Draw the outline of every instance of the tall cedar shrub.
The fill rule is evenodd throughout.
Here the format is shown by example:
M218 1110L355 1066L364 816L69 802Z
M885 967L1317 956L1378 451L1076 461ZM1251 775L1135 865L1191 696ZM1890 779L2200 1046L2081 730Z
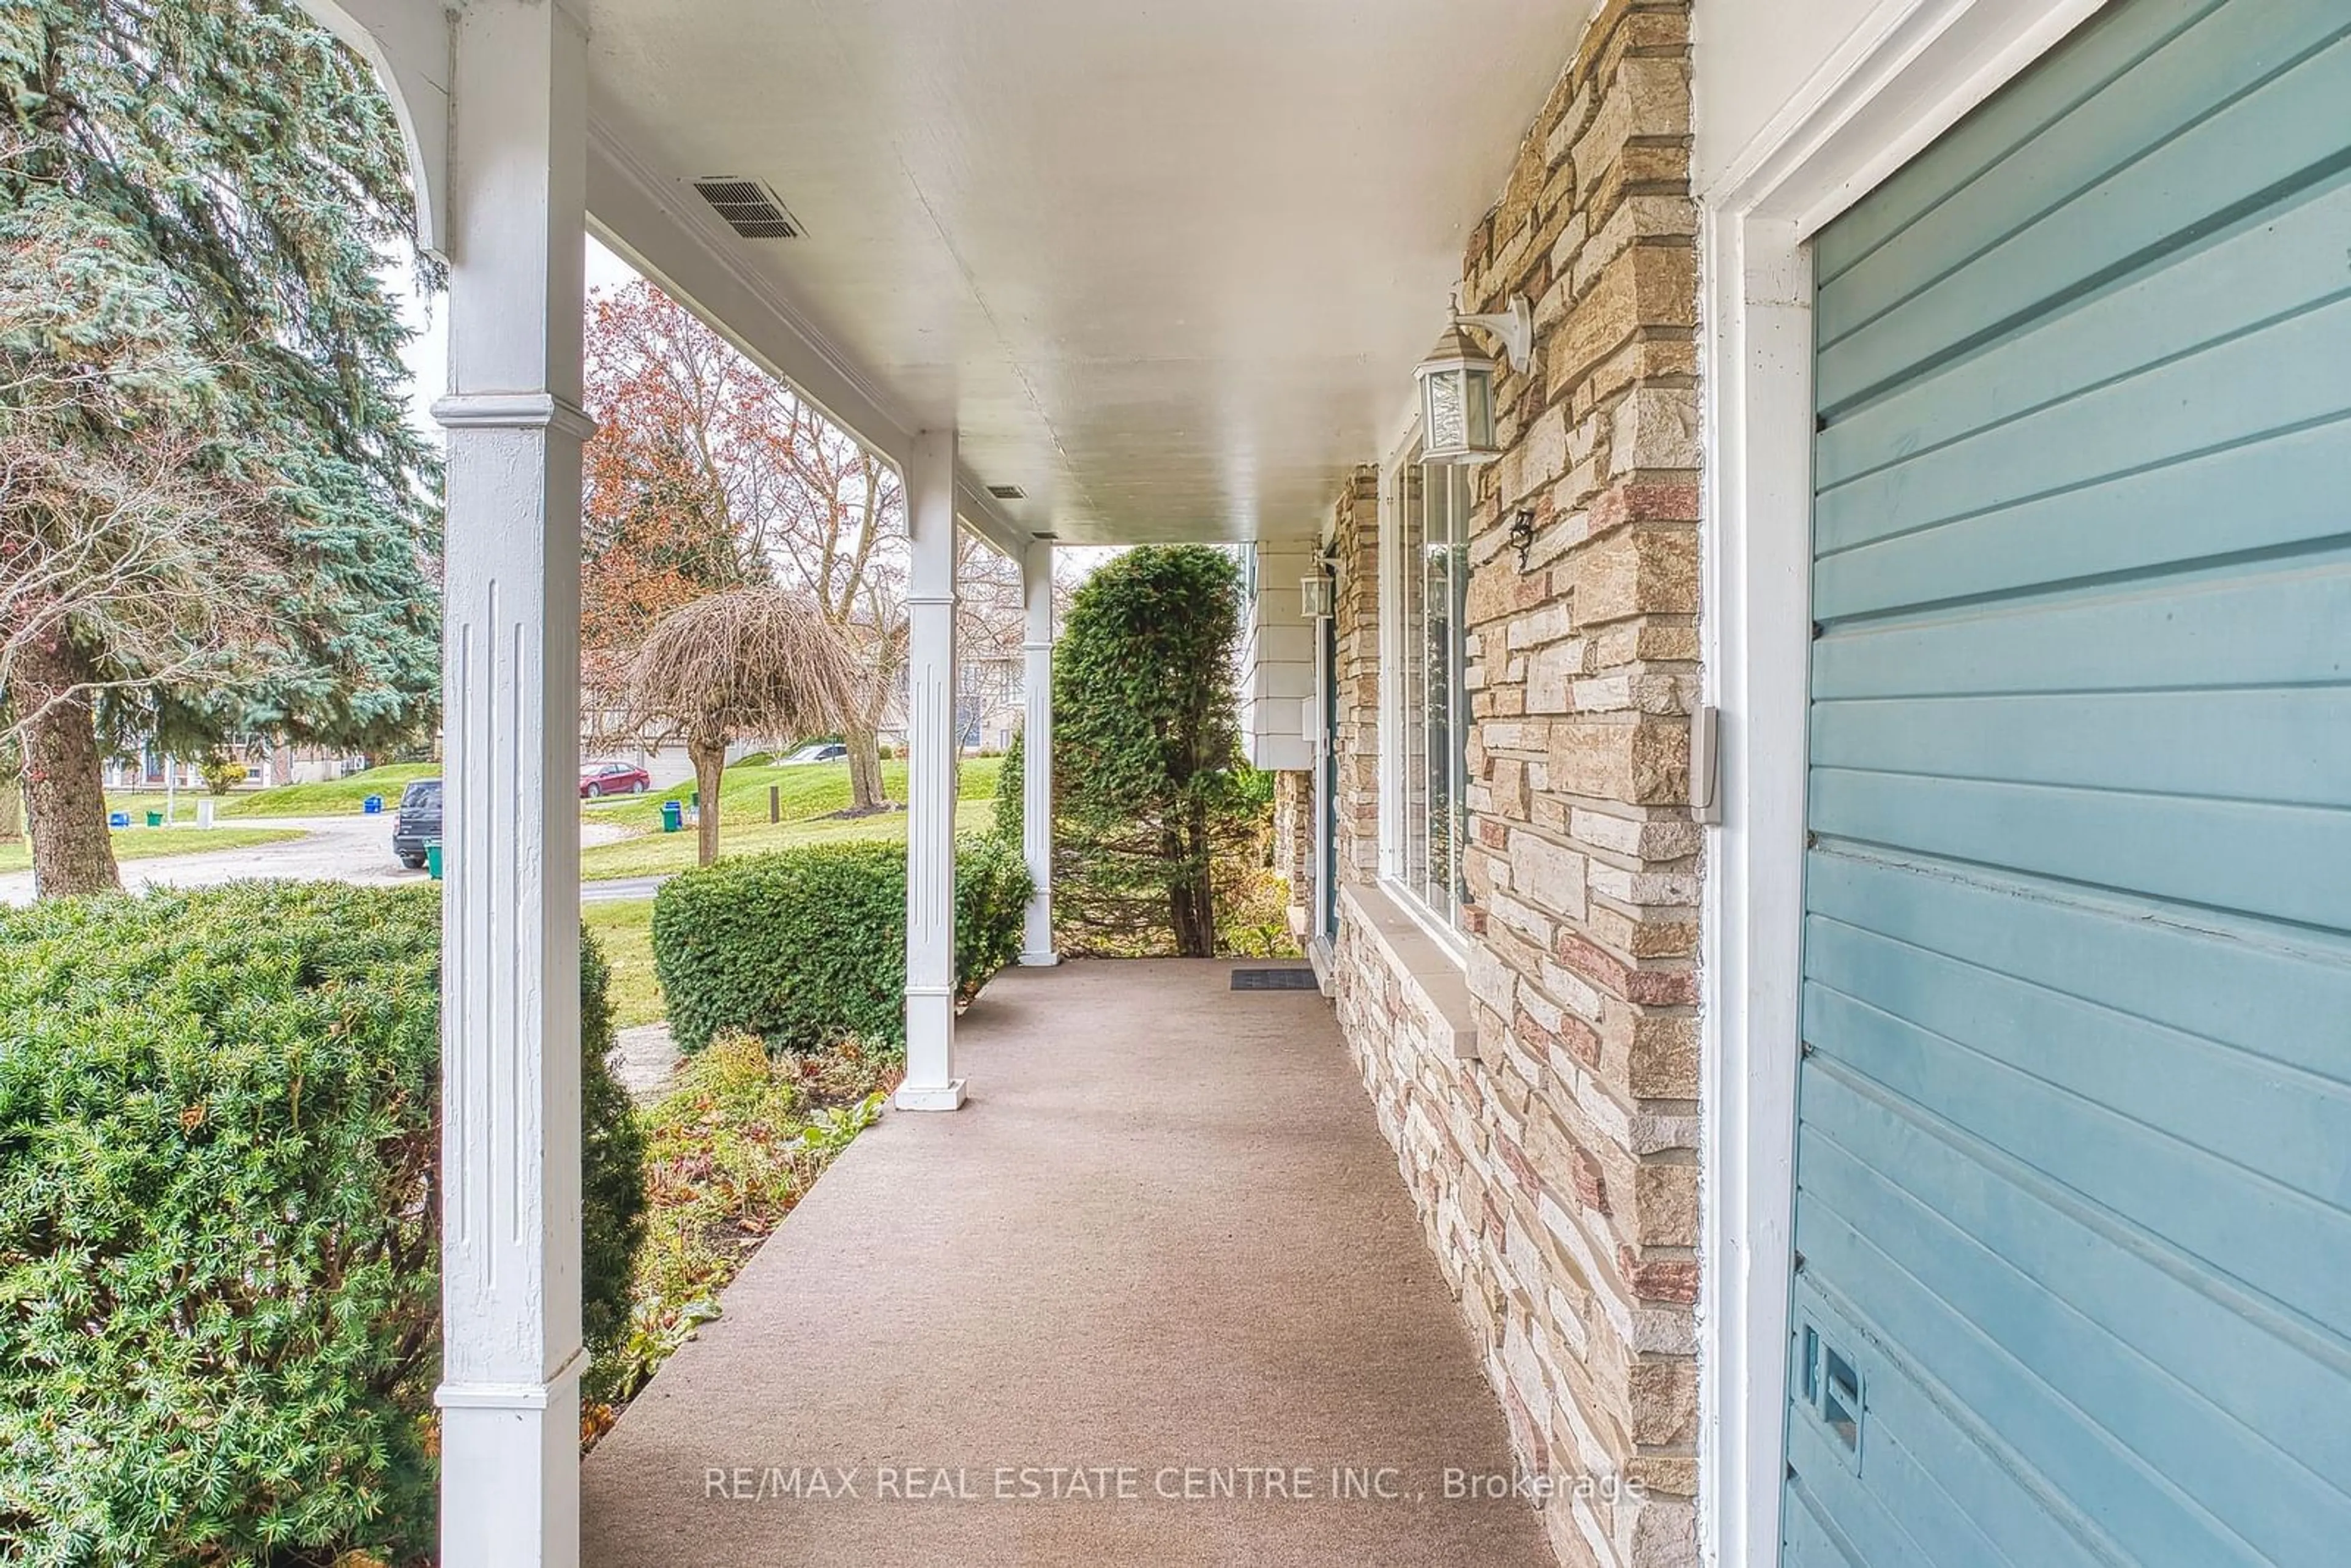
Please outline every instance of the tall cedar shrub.
M212 891L52 903L0 913L0 1561L26 1567L319 1563L354 1548L404 1564L430 1554L436 1514L431 1395L438 1375L438 901L432 890L374 891L326 883L249 883ZM642 1144L626 1101L601 1064L611 1037L605 967L591 945L582 957L586 1317L600 1354L625 1323L630 1263L643 1228Z
M902 844L855 843L815 846L735 859L671 878L659 891L651 925L654 960L674 1036L683 1050L699 1051L719 1034L737 1030L760 1037L774 1050L813 1051L851 1037L904 1048L906 850ZM956 945L958 992L967 999L1018 956L1031 881L1018 851L989 833L961 837L956 845Z
M1019 846L1024 842L1025 816L1024 779L1025 732L1014 731L1001 760L992 808L992 829L1008 845Z
M1100 569L1078 590L1056 648L1053 673L1057 923L1076 950L1211 956L1217 946L1215 862L1247 846L1256 816L1241 750L1234 664L1240 623L1239 572L1231 555L1209 546L1133 549Z

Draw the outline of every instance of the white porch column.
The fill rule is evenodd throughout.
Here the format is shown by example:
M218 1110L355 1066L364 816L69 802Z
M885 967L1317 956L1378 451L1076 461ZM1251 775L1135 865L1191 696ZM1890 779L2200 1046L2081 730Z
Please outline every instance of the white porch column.
M1053 544L1040 539L1030 544L1022 559L1026 615L1025 719L1023 739L1023 852L1035 887L1027 911L1021 965L1039 967L1059 964L1052 926L1052 745Z
M907 1071L894 1102L901 1110L953 1111L961 1105L966 1086L955 1071L954 823L960 738L956 732L956 435L950 431L920 433L913 439L904 476L911 541L907 728L909 747L906 1008Z
M581 1340L578 761L579 528L582 443L591 427L580 412L585 96L584 29L559 4L471 0L454 19L454 96L465 117L453 153L450 203L449 392L433 411L449 433L444 601L445 860L443 990L444 1174L441 1563L444 1568L574 1568L579 1560L579 1384Z

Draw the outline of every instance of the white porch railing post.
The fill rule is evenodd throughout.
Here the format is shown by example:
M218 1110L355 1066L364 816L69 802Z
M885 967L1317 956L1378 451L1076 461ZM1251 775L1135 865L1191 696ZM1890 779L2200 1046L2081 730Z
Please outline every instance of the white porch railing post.
M1022 561L1026 616L1025 722L1022 747L1023 853L1035 886L1027 912L1021 964L1037 967L1059 964L1052 923L1052 648L1054 636L1053 544L1040 539L1029 546Z
M448 432L444 660L445 841L443 987L443 1313L441 1565L444 1568L575 1568L579 1561L579 1383L581 1343L578 757L579 528L582 442L592 428L580 411L586 72L583 28L560 5L527 0L472 0L454 19L454 95L465 120L452 155L448 392L433 412Z
M955 1071L954 831L959 737L956 732L956 529L955 491L956 444L954 431L920 433L912 442L904 477L912 547L909 589L908 725L909 757L906 1004L907 1070L894 1102L903 1110L952 1111L963 1103L965 1084Z

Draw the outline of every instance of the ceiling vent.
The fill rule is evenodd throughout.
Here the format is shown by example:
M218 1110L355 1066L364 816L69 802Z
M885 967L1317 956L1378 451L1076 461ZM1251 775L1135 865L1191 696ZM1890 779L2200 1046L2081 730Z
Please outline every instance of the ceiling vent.
M996 499L1008 501L1026 499L1026 491L1017 485L998 484L987 486L987 493Z
M713 176L694 180L694 187L739 236L756 239L788 239L800 237L805 232L764 183L735 176Z
M1040 541L1050 542L1058 540L1059 537L1057 531L1048 530L1042 530L1032 533L1032 538Z

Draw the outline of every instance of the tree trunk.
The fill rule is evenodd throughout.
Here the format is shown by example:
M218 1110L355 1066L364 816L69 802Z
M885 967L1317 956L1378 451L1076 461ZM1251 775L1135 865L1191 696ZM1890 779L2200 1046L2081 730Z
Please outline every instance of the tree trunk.
M852 795L849 810L857 815L883 810L889 803L883 780L879 754L878 726L853 721L844 727L843 737L847 748Z
M25 725L24 800L30 828L36 893L41 898L119 891L120 883L108 827L101 758L96 738L94 706L86 688L95 678L87 660L58 633L29 639L19 650L8 696L19 716L38 715Z
M0 845L15 846L24 839L26 828L21 781L22 760L10 743L0 739ZM0 707L5 707L5 701L0 701Z
M1216 926L1214 915L1212 849L1209 841L1205 804L1194 800L1184 805L1186 818L1180 828L1170 828L1165 838L1170 859L1182 866L1182 878L1169 886L1170 920L1179 957L1211 957L1216 951Z
M695 776L700 802L698 815L698 863L707 867L717 858L719 841L719 797L725 765L726 744L723 739L714 742L689 738L687 748Z

